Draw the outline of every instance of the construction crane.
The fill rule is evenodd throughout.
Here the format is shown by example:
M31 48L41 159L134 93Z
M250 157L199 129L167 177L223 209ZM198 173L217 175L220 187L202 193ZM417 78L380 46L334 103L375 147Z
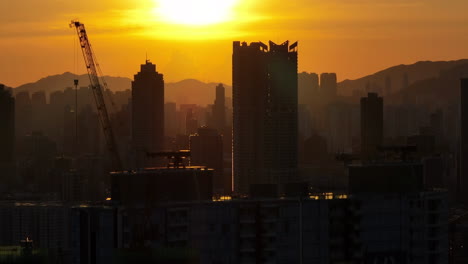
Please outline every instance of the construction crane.
M99 117L104 133L107 148L111 156L112 165L112 169L117 170L123 170L123 165L119 155L115 138L104 99L103 90L107 88L107 85L104 81L102 86L99 77L102 73L88 38L84 25L78 21L72 20L70 24L70 28L76 28L85 63L90 81L90 85L94 96Z

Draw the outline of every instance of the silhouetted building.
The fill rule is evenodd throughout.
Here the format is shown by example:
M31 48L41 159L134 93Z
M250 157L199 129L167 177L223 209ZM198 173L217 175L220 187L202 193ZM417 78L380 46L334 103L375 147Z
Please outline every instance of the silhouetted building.
M5 86L0 84L0 164L12 163L14 159L14 152L15 130L15 100L12 96L10 91L6 90Z
M461 79L460 104L460 160L459 164L460 168L458 183L458 195L459 201L468 204L468 195L465 193L468 189L468 79Z
M24 186L30 187L33 191L43 192L49 189L50 182L49 179L49 171L54 167L54 160L57 154L56 145L53 141L41 132L33 132L32 134L22 137L18 144L18 153L20 160L18 170L23 182Z
M324 126L325 124L325 131L324 135L327 139L328 151L331 153L335 153L352 152L352 137L359 134L359 106L340 102L332 102L324 107L325 115Z
M82 154L93 154L95 155L100 153L101 140L100 142L101 127L97 113L95 113L90 105L86 105L78 114L78 134L77 141L78 145L77 147L77 151ZM122 142L126 139L123 137L119 138Z
M408 137L407 140L407 145L414 146L418 147L417 148L418 153L422 156L427 156L433 154L435 150L435 138L433 135L423 134L419 134L421 135L416 135Z
M303 162L306 163L316 163L321 161L325 159L327 159L328 152L327 143L326 139L317 134L314 134L304 141L304 153Z
M152 206L160 203L174 201L210 201L212 198L212 184L213 170L202 167L197 167L196 166L183 168L152 168L142 169L135 171L111 172L111 192L112 200L117 201L125 205L141 205Z
M299 104L303 104L307 105L310 110L316 107L320 100L320 96L318 96L319 92L319 76L315 73L311 73L303 72L298 75L299 89Z
M85 201L86 199L85 191L87 190L86 186L88 186L86 176L84 173L74 170L69 171L65 172L61 175L62 179L62 195L61 197L63 201L76 202Z
M361 151L363 159L369 159L373 157L377 152L377 147L382 145L383 141L383 98L378 96L376 93L369 93L367 97L363 97L360 102L361 106Z
M98 264L107 263L114 258L116 236L116 210L108 206L96 206L91 204L71 205L58 202L39 202L1 201L0 206L0 242L2 253L0 257L0 263L69 263L73 264L94 263ZM32 252L32 256L25 258L18 258L22 252L15 249L12 255L8 256L7 250L13 248L21 242L23 246L26 239L35 243ZM36 259L33 255L39 255Z
M76 134L76 124L77 124L75 119L76 117L74 108L67 104L63 110L63 139L62 144L63 148L62 150L64 154L72 156L76 156L78 153L77 149L78 145Z
M324 96L326 100L332 100L336 98L337 94L337 78L336 73L323 73L321 74L320 75L320 89L322 96Z
M260 41L249 44L236 41L233 45L233 162L234 184L235 191L241 193L247 193L251 184L276 184L280 186L286 183L297 180L297 142L298 120L297 111L298 106L297 43L290 45L288 41L278 45L270 41L269 47Z
M432 135L435 137L435 141L436 147L441 147L445 141L444 126L444 119L443 110L442 112L441 108L430 114L430 126L432 131Z
M213 189L214 193L219 194L230 193L231 187L231 181L230 177L227 179L223 177L224 173L223 158L223 141L222 137L217 130L205 127L198 128L198 133L190 135L190 152L191 150L190 164L194 166L205 166L214 169L213 184Z
M122 225L118 230L123 232L117 236L119 240L118 244L135 251L146 244L162 253L169 249L182 260L178 262L157 261L155 251L152 255L153 260L147 263L300 263L359 263L363 256L363 250L360 238L358 205L344 195L327 195L301 199L292 198L278 199L249 199L169 203L153 208L122 208ZM191 253L199 259L189 261L184 258ZM180 249L191 248L189 252L176 252Z
M156 66L147 60L145 64L141 65L141 71L134 76L134 81L132 81L132 140L136 155L137 162L136 166L149 166L143 156L146 151L153 152L162 151L164 147L164 84L163 75L156 71Z
M169 102L165 103L165 112L164 110L165 116L165 135L168 137L175 137L177 133L177 114L176 103L174 102Z
M188 136L192 134L196 133L197 129L198 129L199 125L198 119L195 118L193 111L193 109L188 109L186 113L185 123L186 129L185 134Z
M226 116L225 95L225 89L223 85L219 84L216 88L216 98L213 107L213 118L214 128L215 128L221 133L223 133L226 126Z
M47 121L47 108L48 106L46 102L46 95L44 91L37 91L39 92L32 93L31 97L32 113L32 122L31 126L33 131L41 131L45 133L46 133Z
M424 191L424 182L423 165L419 163L389 163L378 163L376 164L359 164L349 166L349 189L350 193L405 193Z
M427 157L422 160L424 167L424 180L426 188L443 188L448 189L448 180L447 165L448 163L444 157L438 156L434 156L432 157Z
M5 184L9 182L14 175L14 164L15 156L14 158L15 144L15 100L11 94L11 92L6 89L5 86L0 84L0 169L5 176L0 184Z
M365 249L364 256L364 263L448 263L448 250L449 246L447 232L449 219L448 214L448 192L440 189L433 190L424 188L423 173L423 167L421 163L379 163L377 164L352 165L349 172L350 184L349 196L360 205L360 239Z
M15 99L15 120L16 120L15 124L16 128L15 130L17 139L20 139L32 132L31 121L32 123L32 107L29 92L25 91L24 92L20 92L16 94Z
M64 111L65 107L64 92L62 91L56 91L51 93L50 94L50 113L48 119L51 123L50 128L51 128L48 134L57 144L57 149L58 147L59 152L63 152L63 139L64 117Z

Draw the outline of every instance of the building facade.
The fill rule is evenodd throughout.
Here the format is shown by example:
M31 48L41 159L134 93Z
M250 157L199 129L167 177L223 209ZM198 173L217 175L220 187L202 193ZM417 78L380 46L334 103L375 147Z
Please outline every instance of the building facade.
M213 107L213 120L214 128L216 128L220 133L224 133L226 126L226 116L225 95L225 89L223 85L224 84L219 84L216 88L216 96L215 101Z
M5 86L0 84L0 169L4 174L7 179L6 181L4 177L3 183L11 182L15 172L14 160L15 160L14 152L15 144L15 100Z
M458 200L466 205L468 202L468 196L465 192L468 187L468 79L461 79L460 104L460 157L459 168L458 187L457 192Z
M216 129L204 127L198 129L198 133L190 135L189 143L191 152L190 163L193 166L205 166L214 169L213 188L214 193L219 194L230 193L231 189L231 184L230 179L225 179L224 175L223 142L223 138Z
M234 191L240 193L248 193L252 184L274 184L280 186L288 182L295 181L297 176L297 146L298 118L297 114L298 102L297 53L297 43L290 45L288 41L278 45L270 41L269 46L259 42L249 44L236 41L233 45L233 161Z
M145 64L141 65L141 71L134 76L134 81L132 81L132 140L135 153L136 161L135 165L139 167L152 165L145 157L145 152L156 152L164 150L164 84L163 75L156 71L156 66L147 60Z
M383 98L378 96L378 94L374 93L369 93L367 97L363 97L360 102L361 110L361 153L363 159L370 159L375 156L377 152L377 148L382 145L383 141Z

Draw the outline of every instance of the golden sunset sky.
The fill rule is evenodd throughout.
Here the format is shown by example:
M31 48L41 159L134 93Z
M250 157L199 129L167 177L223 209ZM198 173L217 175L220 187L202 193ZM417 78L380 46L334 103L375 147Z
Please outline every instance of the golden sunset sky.
M231 67L232 41L272 41L280 43L286 40L299 41L299 71L322 72L336 72L340 80L358 78L397 64L409 64L421 60L454 60L468 57L468 1L464 0L224 0L82 0L78 1L62 0L0 0L0 82L13 87L50 75L62 73L66 71L82 74L86 72L81 54L76 45L77 39L76 32L68 27L70 20L77 18L86 26L92 46L97 55L104 74L132 78L145 60L146 53L168 82L191 78L207 81L231 83Z

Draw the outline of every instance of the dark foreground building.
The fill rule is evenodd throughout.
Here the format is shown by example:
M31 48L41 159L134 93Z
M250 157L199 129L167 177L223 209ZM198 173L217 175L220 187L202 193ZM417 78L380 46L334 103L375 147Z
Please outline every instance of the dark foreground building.
M0 170L2 171L3 179L8 178L2 182L11 182L14 175L14 153L15 131L15 100L12 96L10 92L6 89L4 85L0 84Z
M460 163L460 169L459 173L457 194L459 201L465 204L468 204L468 196L465 191L468 190L468 79L462 79L461 84L460 99L461 97L460 106Z
M192 201L211 200L213 195L212 188L213 169L208 169L205 167L192 166L181 168L150 168L140 169L133 171L115 172L111 173L112 196L112 200L124 205L132 205L153 206L159 203L171 201Z
M218 194L223 194L230 193L231 189L231 182L230 178L224 177L223 154L223 138L216 129L206 127L198 128L197 133L190 135L189 141L191 154L190 164L196 166L205 166L214 169L213 182L213 191Z
M297 43L290 45L288 41L279 45L270 41L269 46L261 42L248 43L236 41L233 45L233 162L234 190L238 193L248 193L252 184L275 184L279 187L286 183L297 180L297 144L298 118L297 114L298 100L297 57Z

